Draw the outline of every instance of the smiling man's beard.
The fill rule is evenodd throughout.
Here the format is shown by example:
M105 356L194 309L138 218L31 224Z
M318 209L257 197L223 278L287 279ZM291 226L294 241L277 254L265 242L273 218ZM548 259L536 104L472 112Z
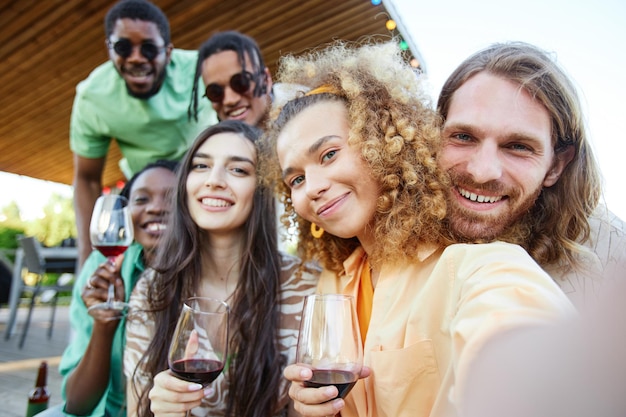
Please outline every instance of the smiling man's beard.
M153 85L153 88L147 92L143 93L139 93L132 91L129 87L127 83L126 85L127 91L129 95L135 98L145 100L150 98L158 93L163 84L164 80L166 76L166 70L164 69L161 73L159 77Z
M460 184L461 188L480 189L489 191L493 194L506 195L506 202L515 204L514 208L509 205L508 210L499 210L497 214L479 212L460 206L453 195L454 190L449 190L448 209L447 217L449 226L454 235L462 241L489 241L499 239L513 229L526 230L525 226L516 224L528 220L525 216L533 207L542 190L542 185L524 200L520 201L520 193L515 190L504 190L502 186L496 182L479 185L461 175L449 172L455 188Z

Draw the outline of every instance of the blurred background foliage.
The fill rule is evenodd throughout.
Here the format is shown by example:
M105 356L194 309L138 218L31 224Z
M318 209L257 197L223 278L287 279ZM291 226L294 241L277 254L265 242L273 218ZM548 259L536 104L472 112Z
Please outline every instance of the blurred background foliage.
M45 246L56 246L61 244L66 240L77 236L72 198L53 193L43 207L41 213L37 218L24 220L21 215L19 206L14 201L0 208L0 259L3 263L4 270L0 284L0 302L7 302L10 285L10 275L13 271L11 266L15 259L15 250L18 246L18 237L23 236L34 236ZM46 273L43 278L43 285L49 285L57 281L59 273ZM28 285L33 285L37 276L33 274L25 274L24 279ZM59 297L69 297L70 292L62 292Z
M66 239L76 237L75 217L72 199L68 197L61 196L57 194L52 194L48 201L42 208L42 215L35 219L23 220L18 206L14 201L4 207L0 208L0 249L15 249L18 245L17 239L18 235L35 236L44 246L57 246Z

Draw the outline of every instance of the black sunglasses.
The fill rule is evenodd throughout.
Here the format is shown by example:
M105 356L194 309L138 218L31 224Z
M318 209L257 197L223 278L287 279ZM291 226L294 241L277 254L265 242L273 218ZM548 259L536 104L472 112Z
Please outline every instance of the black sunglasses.
M232 90L238 94L242 95L246 93L250 90L252 82L256 81L254 75L247 71L243 71L235 74L229 79L229 85ZM221 103L224 98L225 89L220 84L212 83L206 86L205 96L212 102L217 103Z
M134 47L132 43L129 39L123 38L113 43L108 40L108 47L113 49L116 54L123 58L128 58L132 53ZM140 52L142 56L151 61L157 57L165 48L164 46L158 46L151 42L145 42L140 45Z

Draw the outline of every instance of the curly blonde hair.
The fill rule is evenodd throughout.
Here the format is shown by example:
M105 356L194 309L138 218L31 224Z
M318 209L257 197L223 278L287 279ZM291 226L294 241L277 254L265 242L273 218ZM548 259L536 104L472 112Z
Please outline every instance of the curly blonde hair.
M304 259L317 259L326 268L338 272L343 270L343 262L359 244L357 238L343 239L326 233L317 240L310 235L311 223L296 215L290 197L290 190L283 181L276 151L276 141L281 131L292 118L311 105L324 101L341 101L345 103L350 123L348 143L358 149L379 185L380 193L374 218L374 235L377 246L374 253L368 253L371 264L413 257L421 246L431 244L444 245L451 243L442 222L446 215L445 189L448 185L448 181L436 164L436 154L440 141L440 121L419 81L416 73L403 59L400 50L395 42L379 44L360 45L337 42L321 50L314 50L303 56L283 56L279 62L278 82L303 86L301 93L283 106L275 106L271 112L261 159L265 180L273 182L286 210L281 219L288 230L296 230L298 235L298 253ZM323 85L334 92L304 95L305 91Z

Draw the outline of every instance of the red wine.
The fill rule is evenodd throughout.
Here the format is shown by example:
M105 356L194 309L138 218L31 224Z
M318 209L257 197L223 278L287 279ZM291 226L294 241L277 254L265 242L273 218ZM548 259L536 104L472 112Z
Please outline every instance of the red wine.
M93 246L105 256L108 257L115 257L125 252L128 247L129 246L115 245L99 245Z
M174 362L170 364L170 368L173 373L182 379L191 382L207 385L214 381L222 371L224 366L224 363L220 361L207 359L182 359Z
M334 385L338 390L338 396L335 398L344 398L350 391L357 382L358 378L354 373L345 371L335 370L312 370L313 374L312 378L303 384L308 387L318 388L324 386Z

